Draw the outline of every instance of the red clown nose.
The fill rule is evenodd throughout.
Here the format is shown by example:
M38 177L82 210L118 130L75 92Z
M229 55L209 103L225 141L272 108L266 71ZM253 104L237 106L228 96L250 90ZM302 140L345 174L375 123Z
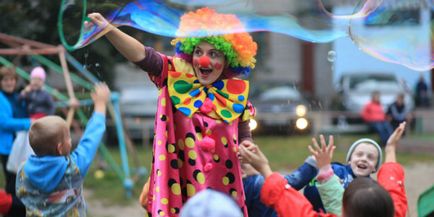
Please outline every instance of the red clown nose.
M198 62L201 68L202 67L206 68L210 67L211 62L209 58L207 56L203 56L199 58Z

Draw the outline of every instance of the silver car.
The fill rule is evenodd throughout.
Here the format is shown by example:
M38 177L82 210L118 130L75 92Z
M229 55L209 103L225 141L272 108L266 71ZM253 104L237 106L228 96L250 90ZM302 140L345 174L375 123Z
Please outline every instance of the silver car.
M308 132L311 126L311 122L308 118L308 109L306 101L295 85L290 83L278 82L261 82L263 83L251 85L252 89L251 90L250 99L253 105L256 109L256 114L255 121L258 128L254 131L263 132L291 133L294 132Z
M400 82L394 74L376 73L356 73L352 74L346 74L342 76L338 85L338 93L342 108L346 111L353 112L357 114L360 114L363 108L371 99L371 95L373 91L379 91L380 95L380 100L384 110L387 111L387 107L395 101L398 94L402 92L405 96L405 106L410 110L414 108L414 103L411 91L406 86L404 82Z

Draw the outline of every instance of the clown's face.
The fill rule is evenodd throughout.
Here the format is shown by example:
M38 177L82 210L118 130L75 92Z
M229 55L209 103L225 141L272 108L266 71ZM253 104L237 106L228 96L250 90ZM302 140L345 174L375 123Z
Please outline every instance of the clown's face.
M379 156L378 150L377 149L374 145L367 143L360 143L355 149L352 154L348 163L350 164L353 171L354 175L359 176L367 176L376 171L375 167L377 163Z
M214 82L219 79L223 72L225 65L225 57L223 53L215 48L212 44L202 41L195 48L193 52L192 58L193 68L199 81L203 85L208 85Z

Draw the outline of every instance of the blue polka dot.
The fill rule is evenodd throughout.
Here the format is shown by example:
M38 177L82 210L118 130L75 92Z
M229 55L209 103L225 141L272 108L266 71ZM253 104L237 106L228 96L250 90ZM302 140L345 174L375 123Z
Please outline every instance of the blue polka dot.
M197 79L192 82L194 83L200 83L199 80L198 81Z
M194 102L194 106L197 108L201 107L203 103L201 100L197 100Z
M233 110L237 113L242 113L244 110L244 106L240 104L233 104Z
M211 101L213 101L215 97L214 94L210 93L209 92L208 97Z
M242 95L239 95L238 98L239 101L244 101L245 99L246 98Z
M220 80L218 81L213 83L213 86L217 88L219 90L221 90L224 86L224 82Z
M200 89L196 89L192 91L188 94L193 97L198 95L200 93Z
M179 109L178 107L178 110L187 116L190 116L191 112L192 111L188 108L184 107L180 107Z

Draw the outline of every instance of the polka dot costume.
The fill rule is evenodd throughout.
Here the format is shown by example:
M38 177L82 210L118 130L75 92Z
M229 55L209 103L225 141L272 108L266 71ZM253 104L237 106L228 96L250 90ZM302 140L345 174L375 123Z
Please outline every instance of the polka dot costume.
M234 79L220 80L207 87L202 86L196 79L191 65L183 60L177 58L169 59L163 55L164 64L162 74L158 77L150 77L160 89L156 119L155 130L153 161L150 180L150 187L147 210L154 216L178 216L183 204L191 197L198 192L208 188L223 192L233 197L247 217L247 210L245 206L240 165L237 157L238 143L238 124L247 104L248 81Z

